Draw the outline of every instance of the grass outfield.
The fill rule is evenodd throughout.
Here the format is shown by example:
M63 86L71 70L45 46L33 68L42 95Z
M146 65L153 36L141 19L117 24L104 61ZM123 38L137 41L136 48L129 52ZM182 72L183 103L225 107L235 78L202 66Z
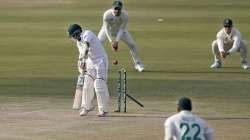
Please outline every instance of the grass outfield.
M114 111L117 69L124 66L128 72L128 85L130 93L144 103L145 109L138 108L133 102L129 101L127 114L119 114L111 112L109 117L102 119L95 117L96 111L91 112L89 117L79 117L77 112L71 110L73 89L78 75L76 64L78 53L76 47L68 40L66 32L69 24L78 23L97 33L101 26L103 12L110 7L112 2L96 0L89 1L83 0L79 1L73 0L16 0L8 1L0 0L0 85L1 89L0 96L0 139L13 140L45 140L79 139L94 140L136 140L141 139L146 140L163 139L163 123L165 118L175 113L175 101L182 96L190 96L194 102L194 112L206 119L211 127L215 129L215 138L221 140L249 140L250 122L250 93L250 71L242 70L239 65L239 54L235 54L226 59L223 68L218 70L213 70L209 68L213 60L211 49L211 44L221 27L221 23L224 17L230 17L234 20L236 28L240 29L244 39L250 42L250 1L244 0L173 0L157 0L151 1L147 0L125 1L125 7L129 13L129 30L136 41L139 53L145 65L146 71L142 73L135 72L128 48L122 43L117 54L113 53L106 41L105 47L109 55L110 62L117 57L120 65L115 66L110 63L109 70L109 87L111 96L110 109ZM159 22L160 17L163 21Z

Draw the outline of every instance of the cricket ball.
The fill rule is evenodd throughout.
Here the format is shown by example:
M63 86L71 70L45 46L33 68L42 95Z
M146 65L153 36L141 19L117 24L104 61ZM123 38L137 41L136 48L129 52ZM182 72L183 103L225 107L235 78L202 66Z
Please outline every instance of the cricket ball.
M118 61L117 60L113 60L113 64L116 65L118 64Z

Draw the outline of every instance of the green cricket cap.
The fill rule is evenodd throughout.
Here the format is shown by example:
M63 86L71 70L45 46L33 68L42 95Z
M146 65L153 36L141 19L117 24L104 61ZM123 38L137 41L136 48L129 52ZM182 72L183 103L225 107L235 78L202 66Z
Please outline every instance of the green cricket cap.
M114 1L112 5L114 9L115 8L119 8L122 9L123 5L124 4L120 1Z

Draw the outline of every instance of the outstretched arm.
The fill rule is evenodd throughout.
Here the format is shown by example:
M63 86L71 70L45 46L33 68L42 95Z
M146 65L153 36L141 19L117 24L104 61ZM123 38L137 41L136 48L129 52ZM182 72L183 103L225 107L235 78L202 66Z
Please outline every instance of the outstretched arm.
M218 39L216 39L218 46L218 48L220 53L220 57L223 59L225 59L227 56L228 55L230 54L227 52L225 52L223 40L224 40L224 34L220 31L221 32L217 33L216 38Z
M120 26L119 30L116 36L116 42L120 42L118 41L120 40L122 35L126 29L127 27L128 17L126 13L125 16L123 18L123 22Z
M86 69L86 61L88 57L89 47L89 43L85 41L83 44L83 46L81 46L82 51L81 52L79 58L79 63L81 64L79 64L81 68L85 71Z
M118 41L122 38L121 37L125 30L127 25L127 18L126 21L124 21L121 25L116 37L116 42L120 42Z
M110 28L110 26L106 18L104 17L103 21L105 29L105 32L108 39L110 43L112 42L112 38Z
M118 49L119 44L118 46L118 44L121 38L127 27L128 17L127 13L125 13L122 18L122 24L120 26L118 31L114 42L113 41L111 45L113 49L115 51L119 50Z
M217 41L218 47L220 54L221 58L224 59L225 59L228 54L229 56L229 53L227 52L225 52L224 48L223 37L219 34L217 34Z
M242 35L238 32L236 32L236 33L233 37L233 38L234 41L233 46L228 52L231 54L237 51L240 46L241 36Z

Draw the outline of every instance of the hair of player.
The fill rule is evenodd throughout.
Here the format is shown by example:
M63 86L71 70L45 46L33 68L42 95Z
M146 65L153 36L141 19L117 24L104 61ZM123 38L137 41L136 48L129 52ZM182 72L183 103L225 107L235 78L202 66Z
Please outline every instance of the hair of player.
M192 111L192 103L191 99L190 99L187 97L181 97L178 102L177 105L178 105L178 109L181 110L185 110Z

